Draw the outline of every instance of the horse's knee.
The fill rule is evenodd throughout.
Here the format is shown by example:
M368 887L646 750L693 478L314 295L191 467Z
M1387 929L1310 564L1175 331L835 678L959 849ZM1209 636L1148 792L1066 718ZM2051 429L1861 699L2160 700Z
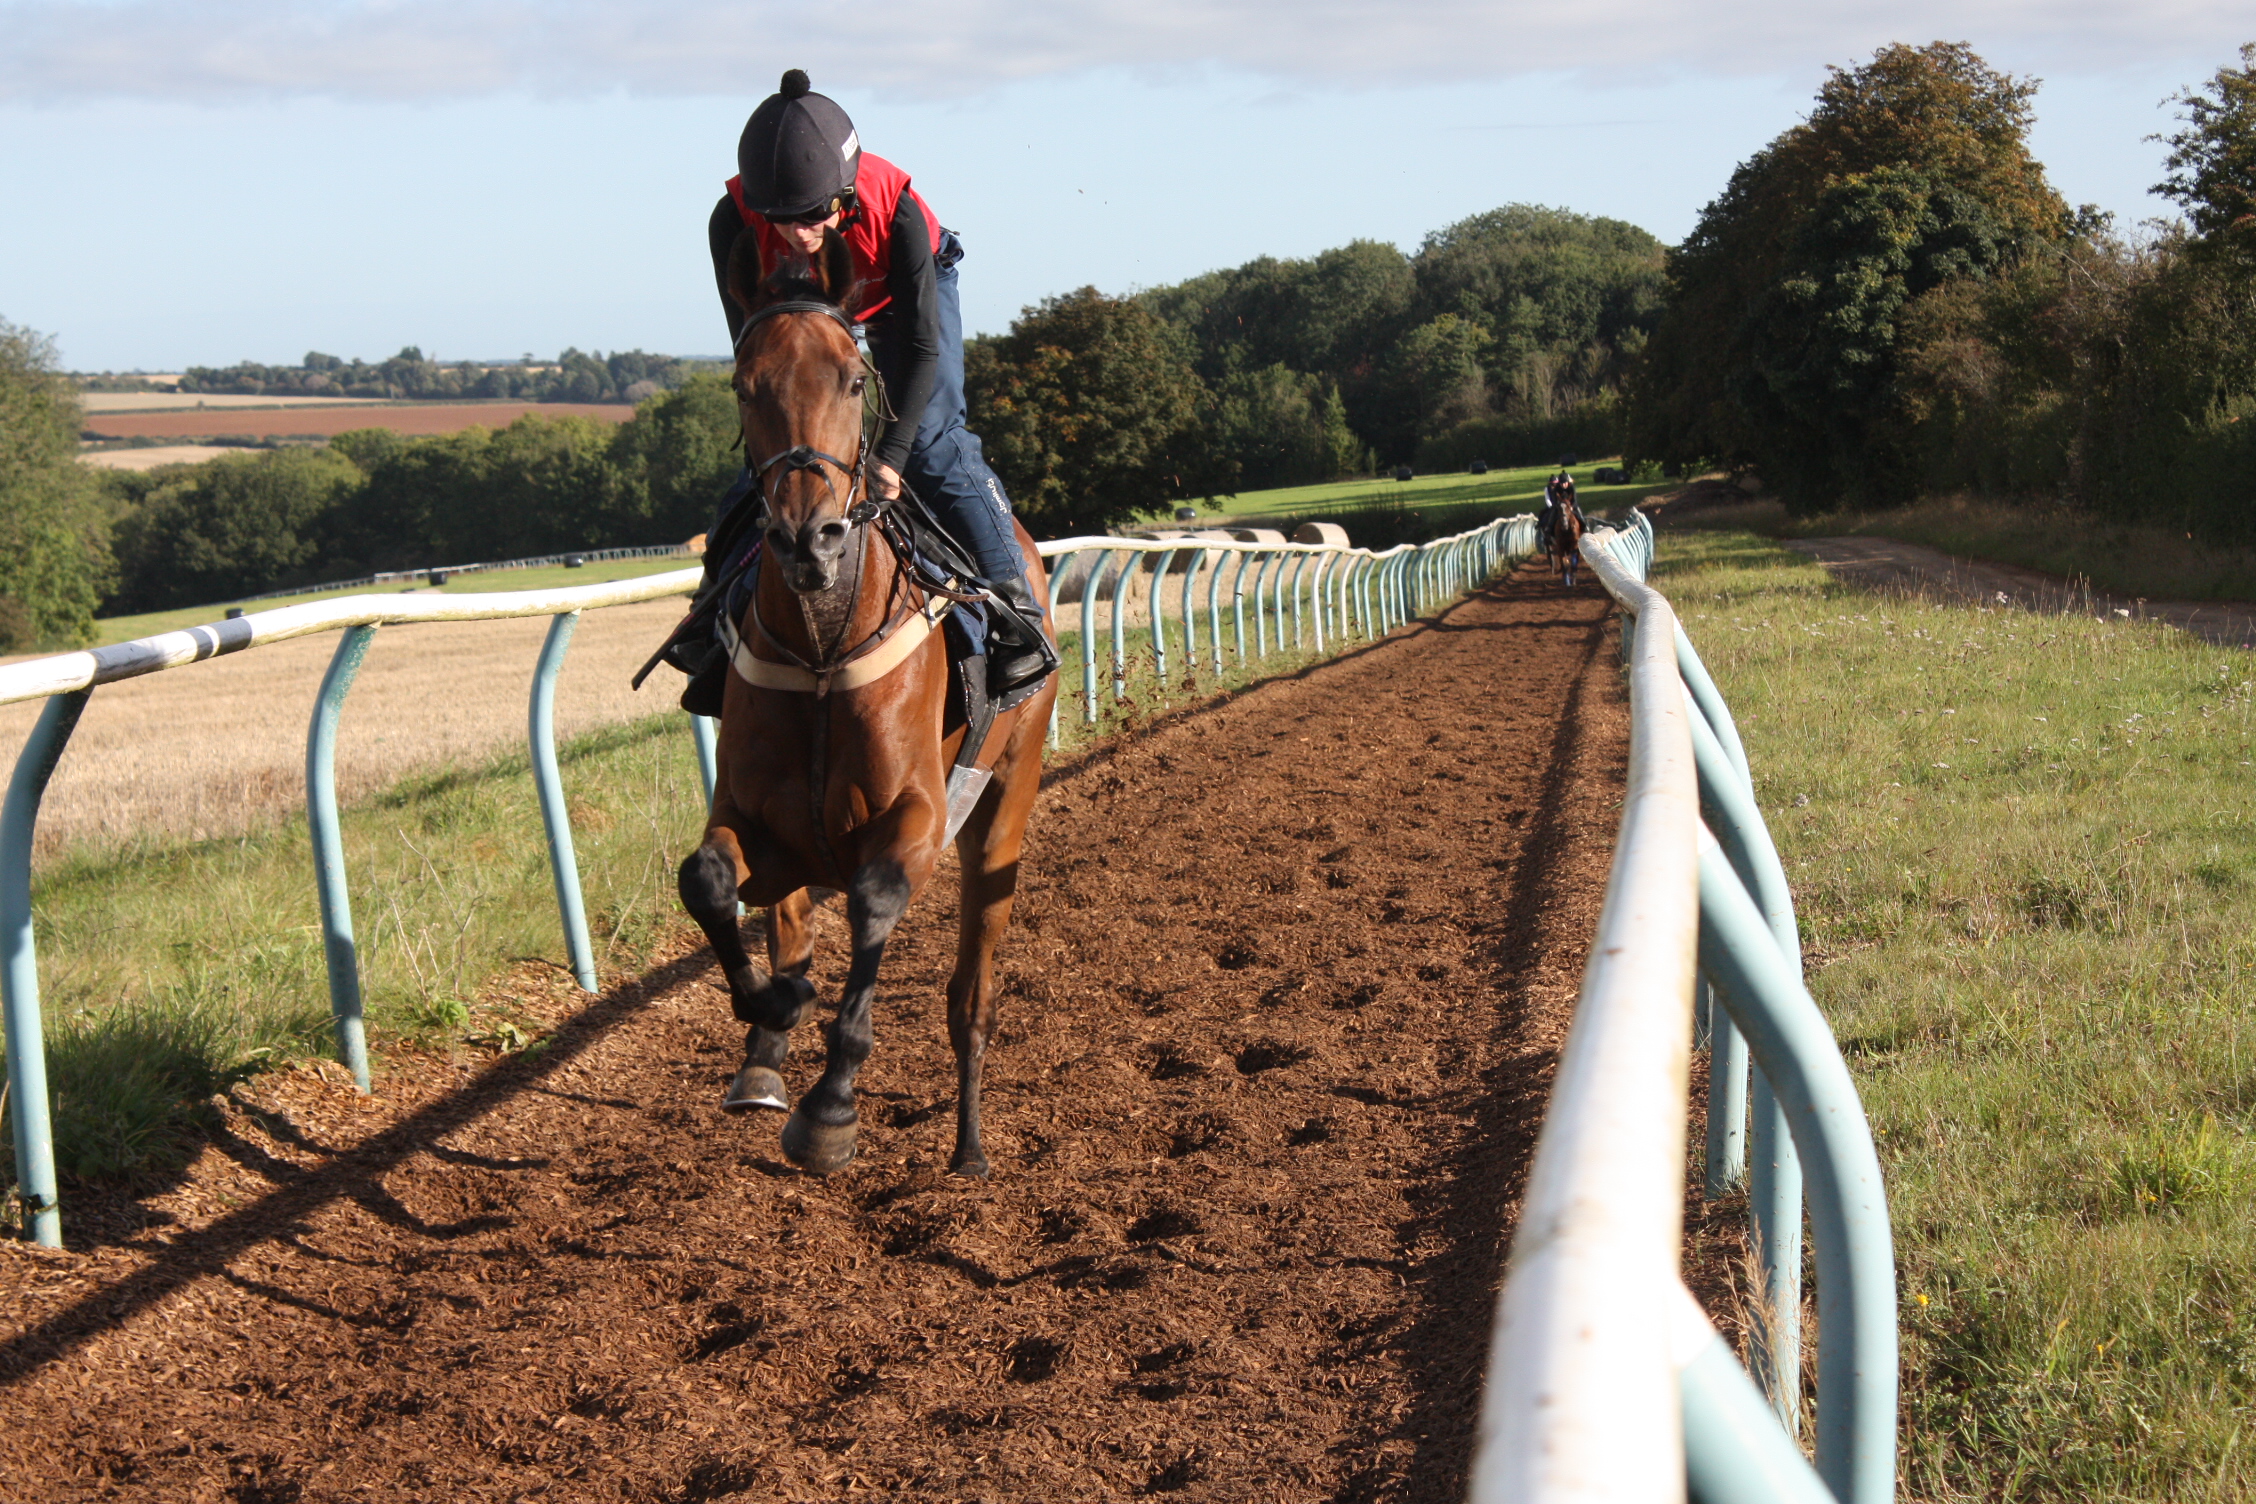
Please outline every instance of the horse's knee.
M733 927L737 918L738 882L735 864L719 847L710 844L701 846L684 859L678 872L678 891L684 909L708 931L722 922Z

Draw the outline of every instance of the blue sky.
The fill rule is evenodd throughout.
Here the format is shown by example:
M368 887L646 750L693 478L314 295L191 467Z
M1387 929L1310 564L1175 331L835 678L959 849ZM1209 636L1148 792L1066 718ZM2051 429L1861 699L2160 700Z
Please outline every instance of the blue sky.
M1598 0L1573 8L1403 0L1396 4L1059 0L1047 5L710 6L685 0L589 5L500 0L0 0L1 317L56 335L70 367L159 370L244 359L296 361L309 348L376 359L410 342L444 358L553 354L564 345L710 353L722 343L702 231L746 112L796 63L854 114L867 147L902 164L966 245L966 325L999 331L1025 303L1086 283L1117 292L1268 254L1304 255L1361 235L1413 247L1426 231L1500 203L1525 200L1621 217L1675 240L1739 161L1804 113L1828 63L1852 64L1886 40L1967 39L1996 66L2044 77L2035 145L2065 195L2134 221L2156 214L2164 96L2228 63L2256 26L2205 2L2129 8L2057 0L1880 9L1783 3L1700 8L1670 0Z

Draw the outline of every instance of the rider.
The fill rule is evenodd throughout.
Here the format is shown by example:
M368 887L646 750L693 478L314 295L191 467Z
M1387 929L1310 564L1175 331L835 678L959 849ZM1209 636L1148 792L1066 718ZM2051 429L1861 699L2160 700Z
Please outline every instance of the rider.
M1044 609L1029 587L1004 487L984 459L981 441L967 429L957 264L965 254L956 233L942 226L900 167L862 150L852 122L838 103L812 91L808 74L795 68L784 73L779 90L752 113L738 144L739 175L730 179L708 222L709 246L732 346L746 316L727 292L730 250L741 234L758 235L763 266L785 249L814 254L828 229L837 229L851 252L859 306L846 310L864 329L891 408L871 450L867 485L878 498L894 499L905 481L933 512L998 594L1025 622L991 611L987 683L996 696L1042 673L1054 662L1037 636ZM711 704L717 715L726 657L716 654L684 695ZM748 478L730 492L731 503L751 488Z
M1548 480L1545 490L1545 503L1538 522L1539 536L1546 541L1546 548L1556 526L1563 516L1567 507L1574 504L1575 484L1563 460L1558 474Z

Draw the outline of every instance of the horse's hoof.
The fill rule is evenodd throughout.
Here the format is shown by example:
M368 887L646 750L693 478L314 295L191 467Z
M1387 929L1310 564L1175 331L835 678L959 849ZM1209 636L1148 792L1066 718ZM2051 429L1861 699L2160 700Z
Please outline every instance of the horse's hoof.
M983 1153L975 1152L968 1154L959 1152L951 1161L949 1173L954 1176L983 1181L990 1178L991 1170L989 1162Z
M781 1148L792 1163L811 1173L825 1175L838 1171L850 1163L855 1155L856 1124L827 1125L814 1121L802 1111L794 1111L781 1132Z
M738 1073L724 1097L720 1108L727 1113L744 1113L762 1109L789 1110L791 1103L785 1084L777 1072L765 1066L752 1065L745 1067Z

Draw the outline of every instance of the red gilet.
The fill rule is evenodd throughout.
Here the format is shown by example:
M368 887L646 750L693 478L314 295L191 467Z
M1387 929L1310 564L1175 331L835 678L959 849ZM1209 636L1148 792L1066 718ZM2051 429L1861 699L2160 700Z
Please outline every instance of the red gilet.
M868 302L852 316L864 323L890 305L890 243L893 219L901 195L908 194L923 212L935 253L941 240L940 222L911 184L909 176L892 163L865 151L859 159L855 186L858 211L839 227L850 251L859 291ZM779 256L798 252L764 217L746 205L740 175L729 178L726 187L744 225L758 233L762 266L774 266Z

